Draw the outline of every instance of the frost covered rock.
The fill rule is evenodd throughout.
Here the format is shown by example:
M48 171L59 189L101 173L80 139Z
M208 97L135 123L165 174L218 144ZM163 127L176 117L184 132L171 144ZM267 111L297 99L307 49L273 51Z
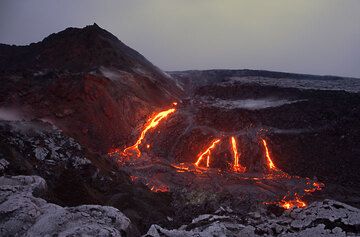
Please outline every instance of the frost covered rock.
M46 184L45 180L37 176L1 176L0 181L0 236L12 236L16 235L23 236L51 236L55 235L64 236L135 236L136 233L131 224L129 219L117 209L112 207L95 205L85 205L74 207L63 207L47 202L40 198L34 197L34 194L40 194L46 190Z
M345 204L331 200L325 200L321 202L315 202L308 207L303 209L294 209L285 212L280 217L268 216L265 212L261 213L261 218L254 218L254 214L242 219L234 215L226 215L222 216L214 215L202 215L194 219L189 225L183 226L179 229L169 230L153 224L145 236L158 237L162 236L175 237L186 236L184 237L207 236L266 236L297 237L318 236L332 236L336 237L347 236L359 236L360 232L360 210Z

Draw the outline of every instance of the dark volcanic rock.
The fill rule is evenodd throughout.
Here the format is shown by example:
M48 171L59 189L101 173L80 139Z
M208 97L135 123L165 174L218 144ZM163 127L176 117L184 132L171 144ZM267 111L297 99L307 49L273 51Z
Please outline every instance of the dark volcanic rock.
M239 140L242 158L245 162L256 155L256 144L251 145L248 141L253 137L266 138L275 163L280 169L291 175L298 175L304 177L316 177L326 184L325 197L336 199L358 207L360 206L359 196L360 192L359 160L360 128L360 79L305 75L251 70L210 70L208 71L191 71L170 73L176 78L185 84L190 91L191 103L197 109L192 109L193 113L192 129L201 129L204 134L211 132L208 136L222 136L227 137L236 135ZM185 142L193 143L190 129L188 138L184 135ZM208 143L207 138L196 140L198 144ZM181 157L189 151L181 150ZM224 157L214 155L214 160ZM175 151L175 158L179 159Z
M77 28L69 28L58 33L51 34L42 41L37 43L33 43L27 46L11 46L2 44L0 48L0 69L5 71L29 69L38 70L48 69L51 70L67 70L77 72L89 71L100 66L111 67L115 67L121 70L128 71L135 70L137 67L147 71L160 78L164 79L163 73L141 55L121 42L113 35L95 24L81 29Z
M156 237L160 236L173 237L182 236L186 237L205 236L244 236L253 237L264 236L296 237L319 236L331 236L335 237L348 236L358 236L360 232L360 210L342 203L331 200L325 200L322 202L316 202L304 209L296 209L285 212L278 217L261 212L250 213L246 218L241 218L230 213L218 213L210 215L202 215L192 220L190 224L182 226L181 228L169 230L156 225L151 226L146 236L149 237Z
M154 222L161 223L171 211L169 204L171 195L152 193L143 184L133 185L130 181L129 176L117 169L107 157L99 155L104 153L114 146L121 146L132 140L132 136L137 134L136 130L151 113L168 106L179 98L183 93L172 78L153 65L140 54L119 41L116 37L94 24L81 29L71 28L49 36L42 41L25 46L16 46L0 45L0 119L21 120L27 121L0 122L0 173L10 175L38 175L44 178L49 186L42 198L60 205L72 206L86 204L94 204L111 205L118 208L130 218L140 231L144 231Z
M226 70L192 71L172 73L172 77L158 69L137 52L126 46L113 35L94 24L81 29L69 28L28 46L16 46L0 45L0 120L6 118L13 121L0 121L0 175L39 175L47 181L47 192L38 193L47 201L72 208L63 208L35 198L32 191L18 194L19 184L9 188L1 201L7 217L0 223L7 228L11 222L27 225L23 232L29 231L27 224L37 226L35 233L39 235L67 231L71 222L65 220L64 230L50 222L51 231L45 232L36 224L39 218L46 222L49 216L62 219L58 211L76 218L80 224L90 221L78 215L107 216L98 223L91 218L87 233L84 229L71 229L70 234L100 234L102 228L109 228L107 235L119 235L118 230L127 232L128 220L116 210L103 207L72 207L87 204L110 205L124 213L142 233L153 223L148 235L186 236L215 234L222 235L285 235L328 234L341 235L359 233L358 210L332 201L315 204L302 211L293 210L283 213L283 209L269 209L271 219L263 220L258 212L255 219L243 219L245 214L261 203L280 200L293 191L302 196L315 187L315 181L325 182L326 190L319 196L310 196L305 201L317 200L329 197L359 206L360 182L359 168L360 120L360 83L357 79L248 70ZM143 156L134 160L129 157L99 155L105 153L112 147L121 148L135 141L145 120L153 113L169 107L174 101L179 102L175 113L165 119L154 129L149 130L140 147ZM241 164L247 167L246 173L229 172L233 165L234 160L229 141L232 136L237 138ZM205 158L200 167L195 167L194 162L216 137L222 140L211 152L209 168L205 168ZM188 225L178 228L198 215L215 211L224 204L235 212L232 216L201 216ZM276 169L270 169L267 160L267 149L261 139L266 139ZM43 212L49 204L56 211L45 214L34 211L35 220L28 220L33 213L33 204ZM22 206L12 195L25 195L30 204ZM17 179L39 179L22 177L2 178L5 186ZM184 92L178 85L186 87L189 97L180 102ZM24 216L25 221L13 218L14 212ZM114 223L117 229L112 229L109 217ZM31 212L24 215L22 207ZM164 228L177 228L173 232ZM317 211L322 218L315 217Z
M111 146L125 144L135 127L145 119L149 114L158 109L169 105L182 94L182 90L177 86L172 78L153 65L137 52L123 44L115 36L93 24L82 29L70 28L56 34L51 35L40 42L26 46L0 46L0 80L2 85L0 89L0 107L15 108L22 114L23 118L39 118L48 120L55 124L68 134L75 138L88 147L101 152L106 152Z
M37 176L13 176L3 177L0 177L0 210L1 214L0 233L1 236L46 236L54 235L67 236L81 236L85 235L94 236L139 236L139 234L126 216L118 210L112 207L93 205L85 205L74 207L61 207L34 196L46 192L46 184L45 180Z
M66 136L58 129L50 124L39 121L15 122L0 121L0 173L7 175L39 175L47 181L47 191L40 194L42 198L62 206L74 206L87 204L110 205L119 209L128 216L140 231L145 231L153 222L160 223L172 212L169 206L170 196L151 192L144 185L132 184L128 175L117 169L107 157L97 155L89 151L75 140Z

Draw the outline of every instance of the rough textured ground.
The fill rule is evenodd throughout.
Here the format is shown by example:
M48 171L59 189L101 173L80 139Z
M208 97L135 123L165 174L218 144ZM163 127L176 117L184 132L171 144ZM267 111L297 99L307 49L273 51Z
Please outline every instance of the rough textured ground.
M27 119L38 118L47 120L58 126L68 135L75 138L83 145L96 151L105 152L114 145L123 145L136 126L150 114L160 108L173 102L181 95L182 91L169 76L153 65L140 54L124 44L113 35L94 24L81 29L75 28L70 28L47 37L43 41L25 46L13 46L0 44L0 110L12 111L18 115L18 119Z
M196 125L194 131L183 137L185 145L177 144L180 151L172 156L184 159L194 159L196 147L210 137L214 137L223 134L238 134L239 141L243 159L248 160L257 155L256 145L250 141L264 136L267 140L276 164L282 170L292 175L298 175L304 177L316 177L326 184L325 192L323 198L332 198L359 207L360 185L359 161L360 150L358 145L360 141L360 79L325 76L316 76L276 72L249 70L211 70L207 71L193 71L170 73L183 83L189 94L189 99L183 102L192 105L192 123ZM226 159L223 155L219 154L220 159ZM186 128L186 118L184 123Z
M43 236L47 235L74 236L86 235L95 236L136 236L140 235L126 216L117 209L112 207L95 205L84 205L73 207L62 207L45 201L37 196L46 191L47 187L45 180L37 176L1 176L0 181L0 235L5 236ZM360 210L342 203L331 200L325 200L321 202L315 202L305 209L294 209L283 212L283 213L268 209L259 209L255 212L245 213L242 217L227 207L222 207L213 214L200 215L189 224L184 225L178 229L169 230L153 224L144 236L152 237L169 236L167 237L224 236L300 236L355 236L360 234Z
M63 206L75 206L89 204L108 205L118 208L129 217L139 230L145 232L152 223L162 223L171 212L169 205L170 199L169 195L150 192L148 188L141 184L133 184L128 175L114 167L107 157L98 155L90 152L75 140L65 135L61 130L50 124L39 121L18 121L14 122L0 121L0 175L35 175L40 176L46 180L47 184L46 192L41 192L41 197L53 203Z
M158 237L162 236L173 237L182 237L229 236L246 236L250 237L267 236L296 237L319 236L332 236L336 237L347 236L358 236L360 233L360 210L342 203L331 200L325 200L321 202L315 202L308 207L303 209L296 209L285 211L281 216L270 215L264 211L260 211L251 213L245 218L239 218L238 216L231 214L231 210L227 209L222 209L218 210L218 214L208 215L202 215L192 220L190 224L185 225L178 229L169 230L153 224L145 236L150 237Z
M18 181L19 177L1 177L4 182L4 211L0 223L6 226L0 231L17 231L39 235L54 232L96 235L117 235L127 231L125 218L112 208L97 206L89 208L82 205L96 205L113 206L126 215L139 232L157 236L161 232L182 235L235 235L246 232L250 235L340 235L358 233L358 223L346 218L358 218L358 210L334 201L316 202L307 209L288 212L273 206L263 212L262 198L282 196L290 189L310 180L318 180L326 184L322 193L311 196L306 201L333 199L359 207L360 203L359 145L360 141L360 87L358 79L249 70L221 70L181 72L171 73L172 77L158 69L138 53L120 42L117 38L96 25L81 29L71 28L48 37L41 42L25 46L0 45L0 121L0 134L0 175L38 175L47 181L46 192L29 191L26 182ZM148 133L140 148L144 155L140 161L120 170L116 165L119 160L111 160L105 155L110 147L122 148L133 144L150 114L168 108L175 99L178 103L177 112ZM212 152L210 169L199 173L173 168L183 162L193 165L198 154L216 137L225 140ZM250 171L245 174L229 174L233 158L229 148L229 136L237 137L242 164ZM273 180L266 167L264 148L261 143L262 138L267 139L271 154L277 167L292 176L294 180L281 177ZM158 191L158 181L170 181L171 186ZM203 214L193 224L188 224L195 217ZM51 223L46 230L41 220ZM104 219L94 220L98 215L109 216ZM321 219L314 218L314 213L321 213ZM23 197L24 205L15 200ZM29 210L29 214L22 214L22 209ZM20 222L24 229L15 229ZM188 93L185 98L182 88ZM216 212L221 206L223 211ZM98 228L106 230L100 233ZM247 214L252 211L254 216Z
M85 205L74 207L63 207L47 202L40 198L34 197L34 193L38 195L46 191L46 184L45 180L37 176L2 176L0 179L0 235L4 236L82 236L86 235L93 236L138 236L139 234L132 226L130 220L122 213L118 210L112 207L95 205Z

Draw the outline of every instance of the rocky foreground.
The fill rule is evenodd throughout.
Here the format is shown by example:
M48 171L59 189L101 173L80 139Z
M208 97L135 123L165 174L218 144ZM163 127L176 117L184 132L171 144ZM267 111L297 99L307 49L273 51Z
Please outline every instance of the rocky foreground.
M69 28L28 46L0 45L0 236L171 236L360 236L360 172L359 148L360 138L360 84L358 79L317 76L250 70L214 70L165 73L153 65L140 54L126 46L114 36L94 24L83 29ZM259 138L266 138L276 167L290 175L317 180L327 184L320 196L310 196L308 208L287 210L272 205L267 206L251 192L243 197L237 193L255 189L282 196L288 190L276 179L266 186L243 179L249 190L218 177L230 178L228 174L205 172L195 178L193 172L184 172L183 163L193 164L198 154L213 138L220 137L227 141L232 136L237 138L243 165L255 172L262 172L265 154ZM148 134L141 150L145 154L136 166L119 169L117 160L106 155L111 147L120 149L133 144L150 115L169 107L177 101L176 113ZM232 160L229 142L224 142L213 151L211 168L229 170ZM158 187L156 181L171 180L174 186ZM192 183L204 189L204 183L210 188L196 191ZM219 187L227 189L231 192L219 195ZM142 164L146 157L157 157L149 163ZM228 193L241 200L230 200ZM353 207L329 199L335 199L358 208Z
M36 176L1 176L0 181L0 219L0 236L50 236L54 235L65 236L81 236L85 235L98 236L136 236L140 235L126 216L116 208L98 205L84 205L73 207L63 207L50 203L39 197L46 192L47 186L43 178ZM216 213L203 215L192 220L192 222L177 229L169 230L157 225L152 225L145 236L153 237L166 236L172 237L191 236L360 236L360 210L345 204L331 200L325 200L321 202L315 202L305 209L292 209L278 216L264 209L260 209L256 212L249 213L241 217L227 208L221 208Z
M136 236L132 231L132 226L129 219L117 209L112 207L95 205L85 205L74 207L63 207L47 202L43 199L32 196L46 191L46 184L45 180L37 176L14 176L12 177L0 177L0 188L1 192L0 197L0 211L1 215L0 236L51 236L56 234L60 236L78 236L82 235L101 236Z
M315 202L305 209L294 209L285 212L281 215L277 217L274 215L268 215L260 211L248 214L245 218L241 218L228 212L221 215L202 215L196 218L189 224L175 230L168 230L156 225L151 226L146 236L158 237L161 236L178 237L183 236L191 237L200 236L289 236L295 237L306 236L358 236L360 233L360 214L359 209L350 206L333 200L325 200L321 202Z

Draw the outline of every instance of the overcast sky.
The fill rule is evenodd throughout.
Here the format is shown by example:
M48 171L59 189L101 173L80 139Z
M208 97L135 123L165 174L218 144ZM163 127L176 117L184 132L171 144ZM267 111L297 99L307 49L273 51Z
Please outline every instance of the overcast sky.
M317 74L327 74L360 77L360 0L112 0L0 0L0 43L23 45L39 41L51 33L60 31L70 26L81 27L95 22L115 35L126 44L138 51L163 70L205 69L224 68L240 69L245 68Z

